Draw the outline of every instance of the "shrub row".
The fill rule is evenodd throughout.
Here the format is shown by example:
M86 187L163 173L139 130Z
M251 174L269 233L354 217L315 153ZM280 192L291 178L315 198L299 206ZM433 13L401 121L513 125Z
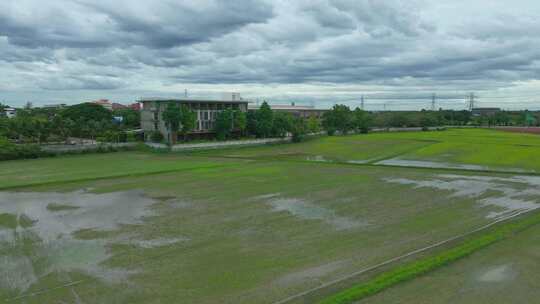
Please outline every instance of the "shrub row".
M37 144L14 144L4 139L0 138L0 161L10 160L25 159L48 157L53 157L61 155L83 154L92 153L103 153L125 151L135 149L132 147L115 147L107 145L98 145L95 149L67 151L61 152L53 152L43 151Z
M36 158L46 156L47 153L45 153L40 149L38 145L31 144L23 145L17 145L10 143L5 140L0 139L0 161L5 160L25 159Z
M344 304L354 302L375 294L398 283L410 280L421 275L465 257L480 249L488 246L513 234L529 227L540 223L540 212L521 220L503 224L494 228L483 234L468 239L459 245L434 256L421 259L396 268L387 272L383 273L368 281L357 285L326 298L319 302L321 304Z

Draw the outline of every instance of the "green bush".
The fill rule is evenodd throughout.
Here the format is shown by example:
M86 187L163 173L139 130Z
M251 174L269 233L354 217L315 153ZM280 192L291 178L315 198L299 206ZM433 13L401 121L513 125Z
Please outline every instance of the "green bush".
M128 136L128 134L126 132L122 131L118 133L118 141L122 143L123 143L127 142Z
M156 131L152 131L150 134L150 138L152 142L156 143L160 143L162 142L164 138L162 134L160 132Z
M126 141L129 142L133 142L137 141L137 138L135 134L133 133L126 133Z
M32 158L36 158L48 155L47 153L41 151L38 145L31 144L19 145L9 142L6 138L0 137L0 160L10 160Z

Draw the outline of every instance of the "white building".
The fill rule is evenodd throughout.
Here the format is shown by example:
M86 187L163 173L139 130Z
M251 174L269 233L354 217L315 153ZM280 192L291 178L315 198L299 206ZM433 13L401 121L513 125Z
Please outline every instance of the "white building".
M9 108L5 108L4 111L7 118L12 118L16 116L16 109L14 108L7 107Z

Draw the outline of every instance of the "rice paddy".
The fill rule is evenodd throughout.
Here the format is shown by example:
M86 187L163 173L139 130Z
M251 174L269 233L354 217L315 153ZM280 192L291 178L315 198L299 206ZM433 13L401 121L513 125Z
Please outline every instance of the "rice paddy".
M321 300L330 295L328 291L306 297L295 296L410 252L540 207L540 178L535 175L539 167L540 136L475 129L455 129L439 132L384 133L316 138L303 143L182 153L124 152L109 154L96 154L0 163L0 278L0 300L23 303L273 303ZM525 270L516 266L520 263L508 258L479 268L469 276L480 288L473 293L478 296L492 284L514 284ZM391 303L403 295L412 299L428 276L419 278L366 299L370 303ZM455 285L452 264L443 270L448 276L439 275L441 282L431 282L436 290L447 280L449 296ZM442 164L431 166L384 164L393 159ZM425 302L451 303L453 298L428 298L434 291L418 297ZM495 150L505 153L516 150L511 159L491 157ZM357 276L342 284L345 288L369 277ZM493 250L489 247L477 252L474 256ZM493 248L514 240L510 239L497 244ZM456 268L467 260L456 262Z

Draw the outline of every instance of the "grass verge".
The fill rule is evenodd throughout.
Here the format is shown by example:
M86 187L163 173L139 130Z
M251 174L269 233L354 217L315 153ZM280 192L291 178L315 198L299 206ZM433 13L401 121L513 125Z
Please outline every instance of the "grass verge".
M383 273L368 281L364 282L321 300L318 304L345 304L360 300L380 292L396 284L407 281L426 273L451 263L467 256L498 241L507 238L516 233L535 225L540 224L540 213L536 212L533 215L497 226L482 234L468 239L456 246L436 255L424 258L398 267Z
M94 181L112 179L133 177L137 177L163 174L170 173L190 171L194 171L202 169L212 169L226 167L230 165L225 165L215 165L202 167L186 168L181 168L169 169L146 172L139 172L127 173L115 174L99 176L91 177L75 178L67 180L56 180L40 182L27 183L4 186L0 186L0 191L13 190L17 189L26 188L45 186L49 186L63 184Z

